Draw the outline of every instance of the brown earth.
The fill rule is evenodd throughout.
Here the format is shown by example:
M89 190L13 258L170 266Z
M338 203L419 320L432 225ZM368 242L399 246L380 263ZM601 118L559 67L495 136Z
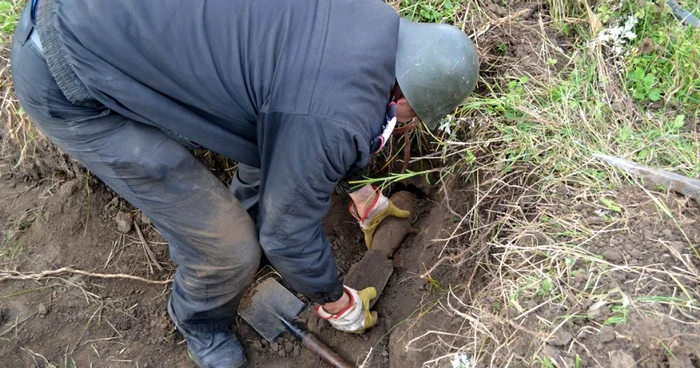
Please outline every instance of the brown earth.
M695 201L670 193L657 192L651 187L648 192L636 187L622 188L609 194L608 199L621 208L619 212L589 201L572 188L557 187L547 203L540 203L536 213L548 215L548 223L517 234L516 246L541 248L541 257L529 260L546 266L545 256L567 251L572 263L568 270L546 270L555 276L552 285L539 285L539 291L510 300L517 308L502 308L496 304L497 294L491 312L501 317L502 335L496 332L496 337L516 341L508 349L522 357L546 358L557 367L700 367L700 309L696 303L700 298L698 245L700 236L697 224L700 219L700 208ZM546 234L562 233L563 225L557 219L580 222L582 227L593 231L584 241L565 236L554 239ZM513 233L502 236L511 241ZM560 244L570 244L567 249Z
M165 308L170 285L153 285L138 281L63 274L33 281L0 280L0 367L49 366L44 359L55 365L130 367L192 367L186 355L184 343L167 316ZM82 176L69 181L57 180L47 185L30 185L8 181L0 181L0 223L5 241L1 249L0 269L29 273L55 269L67 266L96 273L136 275L151 280L167 280L174 269L168 258L167 246L148 220L98 182ZM389 341L397 338L391 330L407 323L407 318L429 307L439 294L428 288L417 276L436 259L429 241L439 233L443 214L418 190L419 197L413 218L415 227L429 229L423 233L409 236L395 256L396 269L375 308L381 316L378 325L362 336L340 333L314 316L310 302L299 320L347 359L371 367L405 366L404 354L389 347ZM286 334L269 345L243 321L237 317L236 326L254 367L324 367L321 361ZM347 210L348 198L335 195L332 209L324 224L337 258L342 277L352 264L360 260L365 250L362 234ZM163 271L149 260L135 227L140 229ZM133 226L127 234L120 233L115 218L125 217L134 219ZM259 276L265 277L270 268L263 268ZM439 318L433 318L435 328L442 324ZM392 363L389 357L402 356Z

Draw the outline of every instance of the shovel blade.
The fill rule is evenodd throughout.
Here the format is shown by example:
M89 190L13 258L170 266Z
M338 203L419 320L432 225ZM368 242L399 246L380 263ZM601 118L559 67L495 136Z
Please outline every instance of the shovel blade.
M278 282L272 278L268 278L255 287L251 292L252 295L247 302L242 302L238 312L241 317L262 336L270 343L283 332L287 330L286 326L281 322L280 317L292 322L298 315L304 307L304 303Z

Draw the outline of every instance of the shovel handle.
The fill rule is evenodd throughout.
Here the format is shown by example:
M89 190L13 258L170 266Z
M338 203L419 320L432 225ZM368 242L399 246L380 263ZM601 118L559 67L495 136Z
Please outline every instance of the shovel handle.
M303 345L305 346L331 365L332 367L339 368L352 368L353 366L348 363L339 355L333 351L333 350L311 333L306 333L302 340Z

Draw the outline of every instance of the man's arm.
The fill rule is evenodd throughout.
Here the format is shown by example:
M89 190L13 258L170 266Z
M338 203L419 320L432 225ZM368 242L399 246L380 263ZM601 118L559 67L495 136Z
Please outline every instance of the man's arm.
M258 132L261 162L261 198L258 222L260 229L260 242L267 257L277 270L293 288L315 302L323 304L339 301L344 295L342 283L338 280L335 259L320 222L330 209L330 196L338 182L358 159L362 150L368 151L368 145L353 130L338 123L304 115L273 113L262 116L258 126Z

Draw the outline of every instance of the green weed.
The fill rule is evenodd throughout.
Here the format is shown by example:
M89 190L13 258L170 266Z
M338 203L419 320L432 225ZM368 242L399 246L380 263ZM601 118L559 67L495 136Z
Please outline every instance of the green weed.
M544 367L549 368L555 368L555 366L549 358L545 357L537 357L538 360Z
M662 2L646 1L625 1L621 2L607 1L600 5L597 10L598 19L607 27L613 27L632 17L639 20L632 30L634 37L627 42L628 46L621 57L625 74L625 84L634 100L642 105L659 101L672 107L696 116L700 107L700 72L696 66L700 63L700 29L686 26L674 17L669 6ZM698 5L690 1L683 1L684 7L698 14Z
M536 294L543 297L547 296L551 294L555 287L554 283L549 279L545 279L540 285L538 289L537 290Z
M627 306L623 305L617 305L610 308L613 313L613 315L605 320L602 325L615 325L626 324L628 317L628 313Z
M26 3L17 0L11 1L3 0L5 1L0 1L0 42L5 43L9 40L17 24L22 7Z
M411 17L414 21L419 21L435 23L440 23L453 22L457 11L461 9L459 1L453 0L411 0L402 2L401 16Z
M13 261L16 257L22 250L22 242L16 240L11 236L6 236L0 245L0 260L4 260Z

